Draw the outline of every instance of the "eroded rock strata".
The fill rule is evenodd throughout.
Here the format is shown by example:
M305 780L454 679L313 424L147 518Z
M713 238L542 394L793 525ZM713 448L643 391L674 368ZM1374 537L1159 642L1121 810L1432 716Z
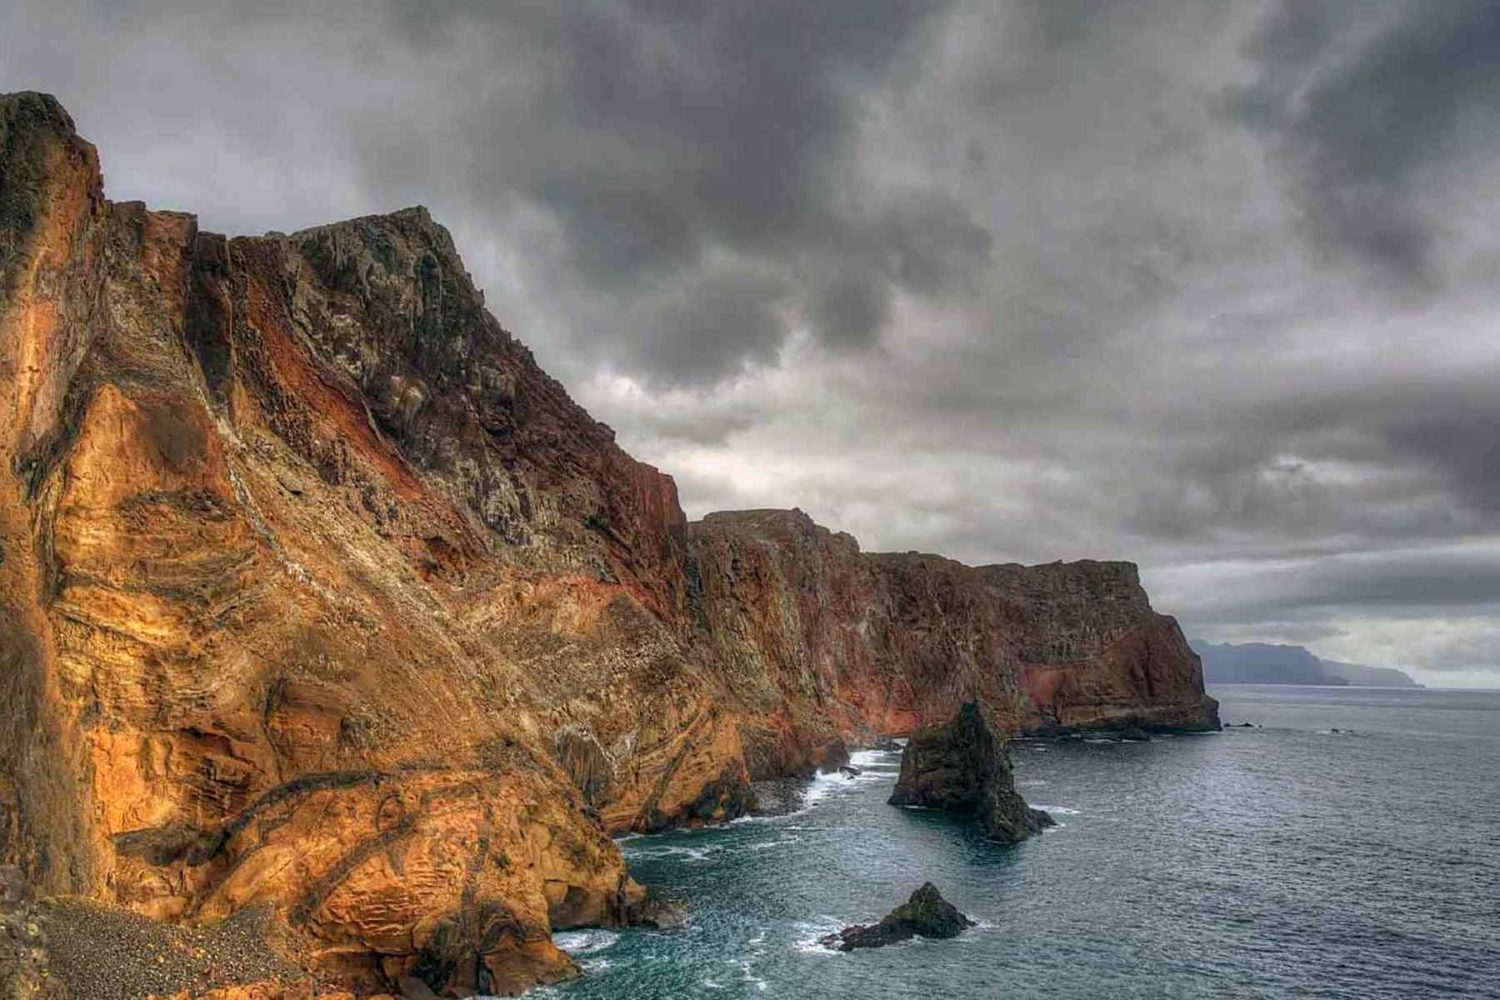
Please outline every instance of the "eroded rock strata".
M997 734L980 703L973 701L965 703L952 720L915 731L904 748L899 776L889 802L895 805L937 809L975 817L988 838L1004 843L1016 843L1056 823L1047 812L1030 808L1015 788L1012 769L1003 736Z
M0 863L18 863L41 893L78 895L179 924L209 923L252 907L269 908L284 931L280 945L301 967L368 993L413 976L442 991L511 992L576 972L549 937L559 927L630 922L646 904L608 833L723 820L753 805L752 781L842 761L845 745L939 720L976 696L1013 728L1217 725L1196 662L1172 619L1154 614L1128 563L969 567L933 556L868 554L795 512L742 512L686 523L671 478L627 455L486 311L445 230L419 208L287 234L231 238L200 231L193 216L106 200L97 155L52 98L27 93L0 98L0 777Z

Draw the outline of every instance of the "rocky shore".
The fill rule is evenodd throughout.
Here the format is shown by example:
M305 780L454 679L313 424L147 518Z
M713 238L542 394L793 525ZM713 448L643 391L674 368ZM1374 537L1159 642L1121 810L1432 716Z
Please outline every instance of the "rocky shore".
M670 477L630 456L485 308L446 230L419 207L285 234L230 238L201 230L194 216L106 199L98 155L51 96L0 95L0 864L17 865L41 897L82 900L59 909L57 947L111 933L120 912L155 934L215 933L261 913L276 954L310 980L373 996L413 980L440 994L509 993L579 974L551 937L557 929L646 923L645 899L610 834L723 822L756 807L757 785L847 763L846 748L943 721L977 698L1004 732L1106 728L1128 719L1149 727L1216 728L1216 709L1175 621L1154 611L1130 563L967 566L935 555L871 553L795 510L727 512L689 523ZM148 962L164 967L179 950L165 938Z

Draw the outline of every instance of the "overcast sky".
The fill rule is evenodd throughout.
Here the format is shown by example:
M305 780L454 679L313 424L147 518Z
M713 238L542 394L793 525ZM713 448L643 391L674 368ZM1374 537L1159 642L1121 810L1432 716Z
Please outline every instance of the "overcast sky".
M633 453L675 475L691 516L724 507L797 506L875 549L924 549L979 562L1092 557L1136 560L1157 606L1206 639L1302 642L1328 658L1407 667L1426 683L1500 685L1500 4L1484 0L1086 0L527 3L155 3L12 0L0 5L0 88L53 91L101 150L109 196L198 212L205 228L240 233L285 230L422 202L449 228L495 313Z

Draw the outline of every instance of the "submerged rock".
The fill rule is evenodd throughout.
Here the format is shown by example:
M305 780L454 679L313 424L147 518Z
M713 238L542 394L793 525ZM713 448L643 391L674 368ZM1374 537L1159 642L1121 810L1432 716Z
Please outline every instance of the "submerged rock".
M1020 841L1056 822L1045 812L1030 808L1015 790L1011 765L1005 746L976 701L965 703L950 723L923 728L912 735L903 753L900 776L889 802L895 805L935 808L957 813L976 814L988 838L1007 843Z
M685 923L687 915L686 906L680 901L664 898L653 891L648 890L642 899L628 908L627 921L631 925L657 929L670 929L680 927Z
M954 937L975 923L941 897L935 886L928 882L913 893L907 902L899 906L874 925L854 925L819 939L821 944L847 952L860 948L880 947L918 936L941 939Z

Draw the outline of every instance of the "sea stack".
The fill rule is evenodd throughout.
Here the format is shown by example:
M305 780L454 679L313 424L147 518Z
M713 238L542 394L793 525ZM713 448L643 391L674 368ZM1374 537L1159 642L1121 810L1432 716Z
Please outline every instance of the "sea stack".
M943 898L933 884L928 882L913 893L907 902L896 908L875 924L851 926L819 939L822 944L843 951L884 946L918 936L941 939L954 937L975 923Z
M949 723L922 728L912 735L903 753L900 776L889 802L894 805L943 809L955 813L976 815L987 837L998 842L1015 843L1055 823L1044 811L1030 808L1014 788L1012 767L1003 741L976 700L965 703Z

